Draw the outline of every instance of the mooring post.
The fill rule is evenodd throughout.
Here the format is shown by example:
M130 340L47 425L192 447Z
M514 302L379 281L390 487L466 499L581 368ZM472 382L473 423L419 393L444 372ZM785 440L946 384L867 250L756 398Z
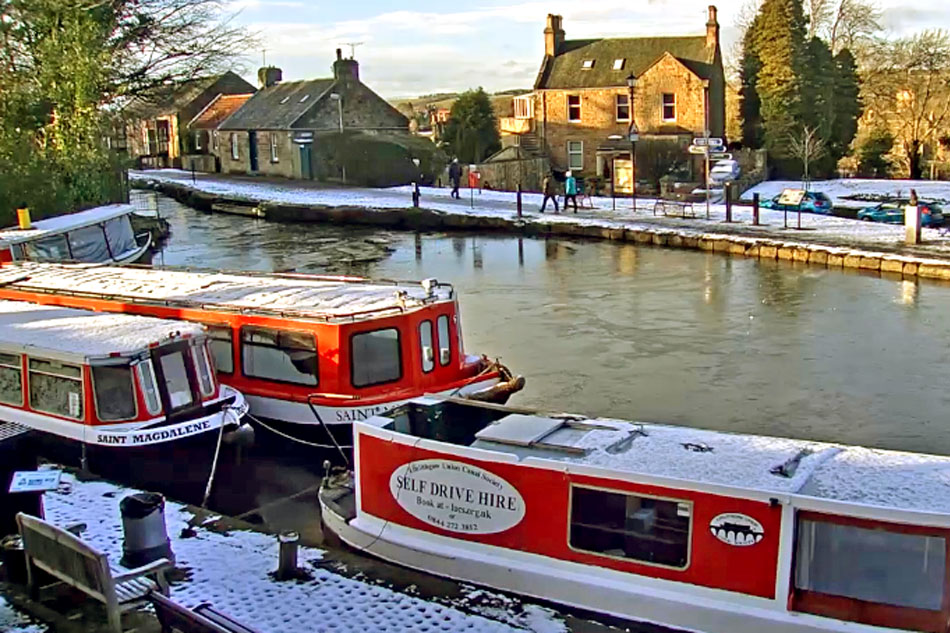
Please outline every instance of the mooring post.
M731 182L725 182L724 185L724 190L726 210L726 214L725 223L732 223L732 186Z
M523 211L522 208L522 189L520 181L517 185L517 218L521 220Z
M297 557L299 541L299 533L291 531L284 531L278 536L279 544L279 563L276 575L279 580L285 580L292 579L298 576Z
M759 225L759 204L760 198L759 193L753 193L753 225Z
M192 180L193 184L196 183L196 177L195 162L193 159L191 162L191 170Z
M417 183L412 181L412 195L413 207L419 208L420 196L420 191Z

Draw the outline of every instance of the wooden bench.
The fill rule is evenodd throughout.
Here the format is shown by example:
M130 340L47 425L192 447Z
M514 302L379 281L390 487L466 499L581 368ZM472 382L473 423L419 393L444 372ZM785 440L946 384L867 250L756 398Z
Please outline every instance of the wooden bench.
M28 581L32 597L37 600L40 588L37 579L37 570L44 571L61 582L85 593L105 605L109 629L114 633L121 633L121 614L145 600L150 592L158 591L167 596L168 588L163 572L172 567L172 563L164 558L130 571L114 574L109 564L107 555L97 550L73 534L33 516L19 513L16 518L26 557Z
M152 593L149 597L161 626L162 633L257 633L257 632L213 608L210 604L204 603L194 609L190 610L166 597L160 594Z
M685 218L688 210L691 217L695 217L695 211L692 203L683 200L667 199L659 199L654 203L653 212L654 216L659 212L667 216L674 215Z

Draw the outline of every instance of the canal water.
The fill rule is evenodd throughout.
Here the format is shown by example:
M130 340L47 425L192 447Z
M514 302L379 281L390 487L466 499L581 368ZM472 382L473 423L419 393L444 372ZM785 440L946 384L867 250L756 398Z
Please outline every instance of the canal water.
M673 423L712 429L852 443L885 448L950 454L950 391L950 286L932 282L890 278L691 251L610 242L431 233L419 234L307 224L281 224L237 216L203 214L150 192L136 198L137 207L155 209L171 223L171 238L154 263L240 269L343 273L402 279L436 278L453 283L459 292L466 351L496 356L527 379L527 388L513 399L512 404L634 420Z

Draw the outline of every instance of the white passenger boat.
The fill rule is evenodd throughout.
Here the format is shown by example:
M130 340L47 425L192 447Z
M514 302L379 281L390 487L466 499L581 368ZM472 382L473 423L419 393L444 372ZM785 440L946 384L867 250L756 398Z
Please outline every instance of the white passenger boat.
M21 261L61 262L68 261L95 263L128 263L137 262L145 256L151 244L151 234L146 231L136 236L131 220L134 208L127 204L115 204L36 221L27 229L11 228L0 230L0 262Z
M178 444L190 438L206 437L214 442L223 432L237 429L248 408L240 391L218 384L211 362L207 333L200 324L121 314L111 314L13 301L0 301L0 420L14 422L43 433L81 445L104 447L117 452L155 445Z
M354 470L327 477L320 492L323 525L353 547L396 563L461 580L623 618L705 633L866 633L905 630L946 633L950 615L950 458L560 414L542 414L449 399L418 398L386 416L354 423Z

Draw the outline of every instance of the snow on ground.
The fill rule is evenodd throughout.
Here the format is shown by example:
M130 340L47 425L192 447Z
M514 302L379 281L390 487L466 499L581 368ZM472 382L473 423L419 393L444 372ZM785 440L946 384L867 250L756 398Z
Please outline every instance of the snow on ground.
M0 632L9 633L44 633L50 629L44 625L35 623L32 619L15 609L0 595Z
M950 182L941 181L868 179L835 179L823 181L811 181L809 190L824 193L832 199L834 206L860 209L877 204L871 201L847 199L858 194L902 198L909 197L910 190L914 189L922 200L950 201ZM742 199L750 201L754 193L759 193L761 199L768 199L780 194L784 188L802 189L802 181L766 181L751 188L742 195Z
M185 506L167 501L165 515L177 567L186 571L186 579L172 585L171 598L191 608L204 602L264 633L284 633L288 631L347 632L387 631L396 633L454 631L497 633L532 631L539 633L563 633L567 626L550 610L523 604L523 612L485 610L486 616L466 612L464 599L458 609L401 593L366 580L352 579L333 571L320 549L302 547L297 555L301 567L310 575L310 579L278 582L269 577L278 561L278 545L275 536L249 531L220 532L198 526L196 536L184 539L179 536L193 515ZM82 521L88 525L81 538L108 554L114 567L122 556L122 531L119 510L120 499L134 491L108 482L80 482L70 474L64 474L62 488L45 496L46 519L58 526ZM0 601L0 630L4 630L2 605Z
M904 237L904 226L865 222L846 218L801 213L801 231L797 214L760 209L760 226L753 226L751 206L733 207L733 224L724 224L725 205L698 203L693 206L695 217L654 215L654 199L637 199L637 213L632 211L632 200L625 198L593 197L593 209L581 209L579 213L539 214L542 195L527 192L523 196L523 212L526 219L632 229L671 229L685 235L704 236L740 235L778 240L788 243L819 243L843 247L875 250L901 248ZM173 183L186 186L206 193L254 202L268 202L307 205L356 206L372 209L406 208L411 206L411 188L407 186L382 189L321 188L310 183L200 174L193 184L191 173L178 170L130 171L133 180ZM448 188L422 187L420 206L434 211L511 219L517 218L515 193L498 191L475 192L472 208L470 190L463 188L461 200L452 199ZM890 192L905 185L918 185L918 194L925 198L943 190L950 199L950 183L894 181L841 180L839 191L854 191L864 183L877 183L877 191ZM950 237L941 237L936 229L924 228L923 232L924 246L916 249L939 257L950 256ZM788 185L797 186L801 183L775 181L760 184L750 192L758 190L763 197L775 195ZM815 190L823 190L815 183Z

